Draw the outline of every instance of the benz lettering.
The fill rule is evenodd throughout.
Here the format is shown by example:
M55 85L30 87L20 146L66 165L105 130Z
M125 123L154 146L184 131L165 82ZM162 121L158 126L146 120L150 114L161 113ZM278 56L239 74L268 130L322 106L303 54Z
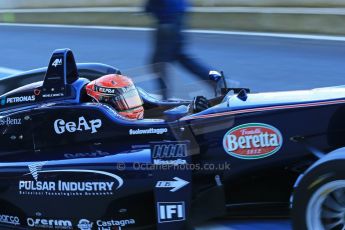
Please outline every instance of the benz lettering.
M7 126L12 125L21 125L22 123L22 122L21 118L13 118L7 117L5 118L0 118L0 126L7 125Z

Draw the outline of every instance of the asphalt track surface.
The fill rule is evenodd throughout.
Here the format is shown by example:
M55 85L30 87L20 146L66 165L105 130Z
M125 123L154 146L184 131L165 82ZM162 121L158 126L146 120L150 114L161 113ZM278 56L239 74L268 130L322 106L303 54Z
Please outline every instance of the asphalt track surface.
M191 55L207 65L211 68L224 71L228 78L232 80L234 86L250 87L254 92L306 89L327 86L340 85L345 83L345 42L339 41L317 40L253 36L210 34L190 33L188 37L188 51ZM78 62L99 62L115 66L135 78L146 75L149 69L148 65L152 46L152 31L105 30L101 29L53 28L6 26L0 26L0 67L23 70L46 66L49 60L50 55L54 49L67 47L72 49ZM197 78L185 71L178 64L172 66L171 82L174 87L170 91L176 96L181 96L179 90L185 86L196 83ZM210 89L199 86L205 92L196 92L208 94ZM145 82L149 89L154 82Z
M223 70L231 79L234 86L250 87L254 92L307 89L328 86L341 85L345 83L345 42L322 40L283 38L256 36L189 33L188 52L214 69ZM9 75L11 69L16 70L26 70L46 66L54 49L67 47L72 49L78 62L99 62L119 67L124 73L132 75L136 80L143 76L151 76L148 72L149 68L147 64L151 51L151 31L143 31L111 30L74 28L51 28L4 26L0 26L0 77ZM291 229L290 222L285 220L264 221L266 220L247 221L243 220L220 223L212 223L206 228L201 229L235 230L240 229L248 230L255 229L279 229L286 230ZM176 74L171 78L175 87L171 90L176 96L180 96L182 86L194 84L197 78L180 69L179 65L173 65L172 72ZM209 90L201 84L197 89L198 93L210 94ZM152 81L142 83L146 88L152 88ZM1 66L5 71L1 71Z

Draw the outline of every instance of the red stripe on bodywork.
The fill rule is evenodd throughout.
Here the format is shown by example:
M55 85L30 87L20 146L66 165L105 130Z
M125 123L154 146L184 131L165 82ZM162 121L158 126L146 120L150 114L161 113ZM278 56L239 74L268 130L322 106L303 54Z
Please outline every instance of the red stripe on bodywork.
M313 107L325 105L329 105L345 103L345 100L336 100L336 101L316 102L293 105L275 106L258 108L248 109L233 111L229 111L220 113L208 114L190 117L182 118L180 119L181 121L186 120L201 119L215 117L238 114L249 113L257 112L274 110L289 109L305 107Z

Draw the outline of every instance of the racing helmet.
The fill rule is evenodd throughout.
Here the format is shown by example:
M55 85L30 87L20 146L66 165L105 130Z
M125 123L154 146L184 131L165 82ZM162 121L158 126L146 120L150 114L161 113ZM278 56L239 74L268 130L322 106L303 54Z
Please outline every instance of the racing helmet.
M143 103L138 91L133 82L129 77L123 75L115 74L110 74L101 77L91 82L86 85L86 91L88 95L98 102L105 103L111 106L121 115L126 118L131 119L143 119L144 112Z

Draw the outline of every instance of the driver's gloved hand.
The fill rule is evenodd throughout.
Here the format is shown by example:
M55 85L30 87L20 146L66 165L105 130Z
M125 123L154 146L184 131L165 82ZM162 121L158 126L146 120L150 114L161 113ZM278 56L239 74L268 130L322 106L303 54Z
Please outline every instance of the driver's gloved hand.
M215 70L211 70L210 72L209 70L209 79L213 81L217 82L223 78L223 74L220 72Z
M226 83L223 72L221 70L221 72L213 70L212 69L209 73L209 79L213 81L214 82L215 96L216 97L221 96L222 94L221 89L223 88L227 88Z
M210 107L210 104L208 100L203 96L196 96L193 100L192 105L192 109L193 113L197 113L207 109Z

